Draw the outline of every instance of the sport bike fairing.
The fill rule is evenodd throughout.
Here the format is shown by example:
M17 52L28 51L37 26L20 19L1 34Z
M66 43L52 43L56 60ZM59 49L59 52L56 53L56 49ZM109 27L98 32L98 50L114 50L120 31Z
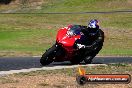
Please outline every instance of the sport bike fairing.
M77 39L80 39L81 35L80 36L80 31L81 31L79 26L75 25L73 25L73 26L69 28L67 27L65 27L59 30L57 36L57 42L65 47L73 47L74 44Z

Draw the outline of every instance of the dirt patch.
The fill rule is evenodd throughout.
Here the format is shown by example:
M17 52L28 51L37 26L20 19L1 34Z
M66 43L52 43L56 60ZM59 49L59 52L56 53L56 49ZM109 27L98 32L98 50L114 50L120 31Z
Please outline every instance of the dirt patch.
M14 76L8 77L8 79L17 80L17 82L13 82L9 83L9 82L2 84L4 83L0 83L1 88L89 88L87 87L92 88L128 88L132 87L132 83L128 84L87 84L83 86L78 85L76 81L76 76L68 76L64 74L46 74L48 75L44 75L30 76Z
M77 85L75 81L75 77L71 77L67 76L64 74L54 74L56 75L51 74L50 75L46 75L32 76L15 77L11 77L11 79L14 79L20 81L16 83L10 83L0 84L1 88L13 88L11 87L16 88L54 88L52 87L59 88L63 88L67 86L71 87L72 87L72 88L77 86L75 85Z

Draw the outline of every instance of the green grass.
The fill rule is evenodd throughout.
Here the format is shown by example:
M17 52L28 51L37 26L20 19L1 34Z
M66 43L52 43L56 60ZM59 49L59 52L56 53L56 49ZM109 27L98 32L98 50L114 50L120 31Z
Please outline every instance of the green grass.
M36 52L42 53L45 49L46 51L47 47L51 47L49 46L54 43L55 39L54 41L52 37L54 37L55 34L54 33L55 30L51 30L45 29L46 30L41 29L35 30L26 29L28 30L23 30L7 31L1 31L0 34L0 49L3 53L3 51L6 52L7 50L8 54L10 50L10 52L14 52L14 53L18 51L19 52L30 52L31 55L36 54L34 53L39 54Z
M131 56L132 54L132 40L131 36L132 32L132 24L131 26L132 14L130 13L115 13L111 14L0 14L0 56L8 56L12 55L15 56L22 55L20 56L26 55L30 56L35 55L40 55L55 42L56 35L58 29L69 24L76 24L87 25L87 21L94 18L98 19L100 21L101 29L103 29L105 33L105 37L106 36L103 48L99 54L100 55L112 55ZM127 10L132 8L131 1L132 0L58 0L48 0L42 5L42 9L40 10L34 11L36 10L28 11L29 12L75 12L96 11L101 11L122 10Z
M132 6L130 2L132 1L128 0L58 0L60 1L56 0L47 0L47 3L46 4L44 3L42 7L42 10L38 10L37 12L81 12L96 11L104 11L119 10L131 10ZM45 2L45 0L43 1Z

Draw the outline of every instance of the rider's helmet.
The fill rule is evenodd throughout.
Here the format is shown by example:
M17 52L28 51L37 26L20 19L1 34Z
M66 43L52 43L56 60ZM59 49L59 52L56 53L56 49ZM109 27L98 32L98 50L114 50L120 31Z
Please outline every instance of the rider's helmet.
M99 24L98 20L94 19L92 20L88 23L88 28L92 28L99 29Z
M98 20L94 19L92 20L88 23L89 36L90 35L91 36L95 36L97 33L99 28L99 24Z

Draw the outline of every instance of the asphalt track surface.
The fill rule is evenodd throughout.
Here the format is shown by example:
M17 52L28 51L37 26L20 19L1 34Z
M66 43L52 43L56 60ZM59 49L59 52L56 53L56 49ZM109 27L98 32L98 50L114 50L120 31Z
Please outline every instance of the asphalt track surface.
M34 68L41 68L44 66L41 66L40 62L39 64L40 57L0 57L0 71L4 71L15 70L27 69ZM132 57L95 57L93 60L92 64L94 65L95 64L104 64L119 63L131 63L132 65ZM71 66L70 62L66 61L64 62L54 62L51 64L45 67L49 67L62 66ZM83 65L84 63L82 62L81 64Z

